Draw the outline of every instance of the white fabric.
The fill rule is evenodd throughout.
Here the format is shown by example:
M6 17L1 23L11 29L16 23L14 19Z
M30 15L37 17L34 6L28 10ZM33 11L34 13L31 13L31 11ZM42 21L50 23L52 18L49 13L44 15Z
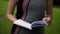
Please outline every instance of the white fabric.
M15 24L26 28L32 30L31 25L31 24L27 22L20 19L19 20L12 22Z

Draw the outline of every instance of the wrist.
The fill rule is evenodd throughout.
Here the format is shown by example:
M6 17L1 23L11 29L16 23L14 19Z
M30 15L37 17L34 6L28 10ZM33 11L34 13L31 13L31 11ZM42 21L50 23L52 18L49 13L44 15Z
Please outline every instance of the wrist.
M14 19L13 22L17 21L17 19Z
M52 15L45 15L45 17L52 17Z

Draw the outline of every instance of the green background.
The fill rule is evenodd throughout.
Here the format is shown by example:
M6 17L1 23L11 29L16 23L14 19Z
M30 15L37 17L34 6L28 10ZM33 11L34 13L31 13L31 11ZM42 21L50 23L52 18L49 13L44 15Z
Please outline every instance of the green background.
M9 21L6 16L7 9L8 3L8 1L0 0L0 34L9 34L11 30L12 26L12 23L10 22ZM48 34L60 34L60 6L54 6L53 9L53 18L51 26L45 27L45 33Z

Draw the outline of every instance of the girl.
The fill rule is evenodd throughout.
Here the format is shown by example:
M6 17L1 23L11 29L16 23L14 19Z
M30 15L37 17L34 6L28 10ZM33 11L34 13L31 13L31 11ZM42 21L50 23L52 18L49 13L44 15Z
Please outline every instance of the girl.
M29 29L25 28L15 24L12 22L17 21L18 19L21 19L30 23L34 21L45 20L46 22L48 22L49 25L51 24L51 18L52 18L52 6L53 6L53 0L9 0L9 3L8 3L8 9L7 9L7 18L13 23L12 31L11 31L11 34L44 34L44 27L38 27L36 29L34 28L35 30L29 30ZM15 8L15 6L17 6L17 11L16 11L16 18L13 16L13 13L14 13L14 8ZM45 15L45 12L46 12L46 15ZM45 10L47 10L45 11Z

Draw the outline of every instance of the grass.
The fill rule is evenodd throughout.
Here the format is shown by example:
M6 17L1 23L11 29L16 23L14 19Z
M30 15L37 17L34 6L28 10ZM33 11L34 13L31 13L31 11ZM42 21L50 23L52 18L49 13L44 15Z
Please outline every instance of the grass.
M0 34L9 34L12 24L10 23L9 22L6 17L7 6L8 2L7 1L3 1L1 0L0 3Z
M6 1L0 0L0 34L9 34L11 30L12 24L13 23L10 23L6 17L7 8L8 2L9 1ZM45 28L45 33L48 34L60 34L60 7L54 6L53 9L53 16L52 25L48 27Z

